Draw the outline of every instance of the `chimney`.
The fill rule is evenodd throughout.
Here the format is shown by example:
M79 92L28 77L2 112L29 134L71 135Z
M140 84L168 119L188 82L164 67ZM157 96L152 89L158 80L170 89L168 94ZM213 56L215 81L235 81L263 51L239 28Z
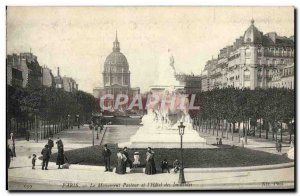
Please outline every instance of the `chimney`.
M60 71L58 66L57 71L57 76L60 76Z

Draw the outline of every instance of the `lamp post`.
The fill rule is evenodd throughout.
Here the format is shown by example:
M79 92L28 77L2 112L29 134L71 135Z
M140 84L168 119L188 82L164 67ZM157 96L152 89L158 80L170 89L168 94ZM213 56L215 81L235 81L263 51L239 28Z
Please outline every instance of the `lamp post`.
M180 125L178 127L179 133L181 140L181 164L179 176L179 183L182 184L186 183L184 175L183 157L183 150L182 145L184 132L185 126L184 127L183 122L180 122Z
M67 117L67 127L69 130L70 126L70 114L68 114Z
M96 126L93 128L92 135L93 139L92 142L93 147L94 145L94 134Z
M97 134L96 139L99 140L99 135L98 131L99 127L97 125Z

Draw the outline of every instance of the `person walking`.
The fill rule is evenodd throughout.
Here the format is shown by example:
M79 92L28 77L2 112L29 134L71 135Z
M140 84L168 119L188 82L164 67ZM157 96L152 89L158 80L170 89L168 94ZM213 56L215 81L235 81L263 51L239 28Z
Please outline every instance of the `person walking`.
M41 153L43 157L42 168L42 170L48 170L47 167L48 169L48 164L50 157L50 151L48 147L48 145L44 145L46 146L42 149Z
M279 147L278 149L279 145L278 140L276 140L275 145L276 151L279 152Z
M11 150L9 145L7 145L6 162L7 160L7 169L11 168L10 167L11 160L13 160L13 155L12 150Z
M278 152L282 153L281 152L282 148L282 144L280 140L278 143Z
M58 169L62 169L61 166L62 165L65 163L64 149L61 147L58 149L57 162L56 160L56 165L58 165Z
M13 143L12 146L13 144L12 150L13 156L16 157L16 152L15 145L15 141L13 139Z
M126 162L127 158L126 157L122 151L121 148L117 154L117 162L116 173L119 174L125 174L126 172Z
M147 149L146 156L146 163L145 174L150 175L156 174L156 170L154 158L154 151L150 148L152 147L148 147Z
M110 159L111 153L110 149L107 148L107 143L106 145L105 143L104 148L102 151L102 155L104 160L105 166L105 172L110 171L111 171L110 164Z
M124 147L123 149L123 153L126 157L126 161L125 164L126 167L128 163L131 170L133 164L132 160L130 160L128 151L127 147Z

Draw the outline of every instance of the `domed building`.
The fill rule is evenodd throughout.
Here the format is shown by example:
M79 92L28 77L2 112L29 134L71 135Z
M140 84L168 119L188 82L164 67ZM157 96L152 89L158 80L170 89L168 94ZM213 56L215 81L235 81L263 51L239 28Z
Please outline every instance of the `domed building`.
M104 70L102 74L103 76L103 81L104 87L109 87L110 93L114 94L115 90L117 92L124 93L128 94L128 93L130 89L130 74L128 62L125 56L125 55L120 52L120 44L116 34L116 38L113 44L113 51L107 57L104 64Z
M131 88L130 78L130 74L129 65L126 56L120 52L120 44L118 40L117 34L116 32L116 37L113 43L113 51L106 57L102 74L103 78L103 87L94 88L93 93L95 98L99 98L106 94L110 94L114 95L114 99L117 97L118 94L124 94L132 97L141 92L139 87ZM105 103L106 107L108 105L114 106L114 100L112 100Z

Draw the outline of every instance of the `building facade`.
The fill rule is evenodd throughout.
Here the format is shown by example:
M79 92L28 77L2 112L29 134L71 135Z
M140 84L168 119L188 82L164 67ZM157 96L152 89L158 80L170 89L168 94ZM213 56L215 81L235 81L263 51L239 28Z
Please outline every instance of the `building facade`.
M6 63L7 65L7 84L15 86L16 85L24 88L32 84L41 85L42 81L41 72L41 68L38 64L37 57L30 52L31 53L24 53L7 55Z
M45 66L43 67L42 68L42 85L45 86L49 87L54 86L54 77L52 73L51 69L50 69Z
M15 54L9 54L6 59L7 73L7 85L20 87L25 88L30 86L35 88L42 86L59 88L69 92L74 92L78 91L78 85L74 79L70 77L61 77L59 67L57 71L57 76L54 77L50 68L49 68L44 65L43 67L39 65L38 61L36 56L30 52L25 53Z
M74 92L78 91L78 85L74 79L73 78L64 76L62 79L63 81L63 89L68 92Z
M273 32L264 34L256 28L252 19L250 26L241 37L237 38L233 45L228 46L221 49L218 55L218 58L208 61L205 66L202 76L202 90L205 91L215 88L222 88L231 86L237 88L248 88L252 89L259 88L267 88L280 86L278 84L278 73L282 73L283 69L293 69L289 66L294 66L294 37L289 38L277 35L277 33ZM288 84L294 88L294 84L290 84L292 79L293 81L295 76L289 75L289 77L280 77L280 80L286 80L285 83Z
M55 84L54 83L55 87L55 88L59 89L63 89L64 91L71 92L77 92L78 90L78 85L75 80L71 77L63 76L63 78L60 74L60 69L58 66L57 70L57 74L54 78Z
M188 74L176 74L175 77L178 82L179 80L179 85L182 86L184 86L184 92L188 94L191 93L199 92L201 91L202 77L200 75Z

